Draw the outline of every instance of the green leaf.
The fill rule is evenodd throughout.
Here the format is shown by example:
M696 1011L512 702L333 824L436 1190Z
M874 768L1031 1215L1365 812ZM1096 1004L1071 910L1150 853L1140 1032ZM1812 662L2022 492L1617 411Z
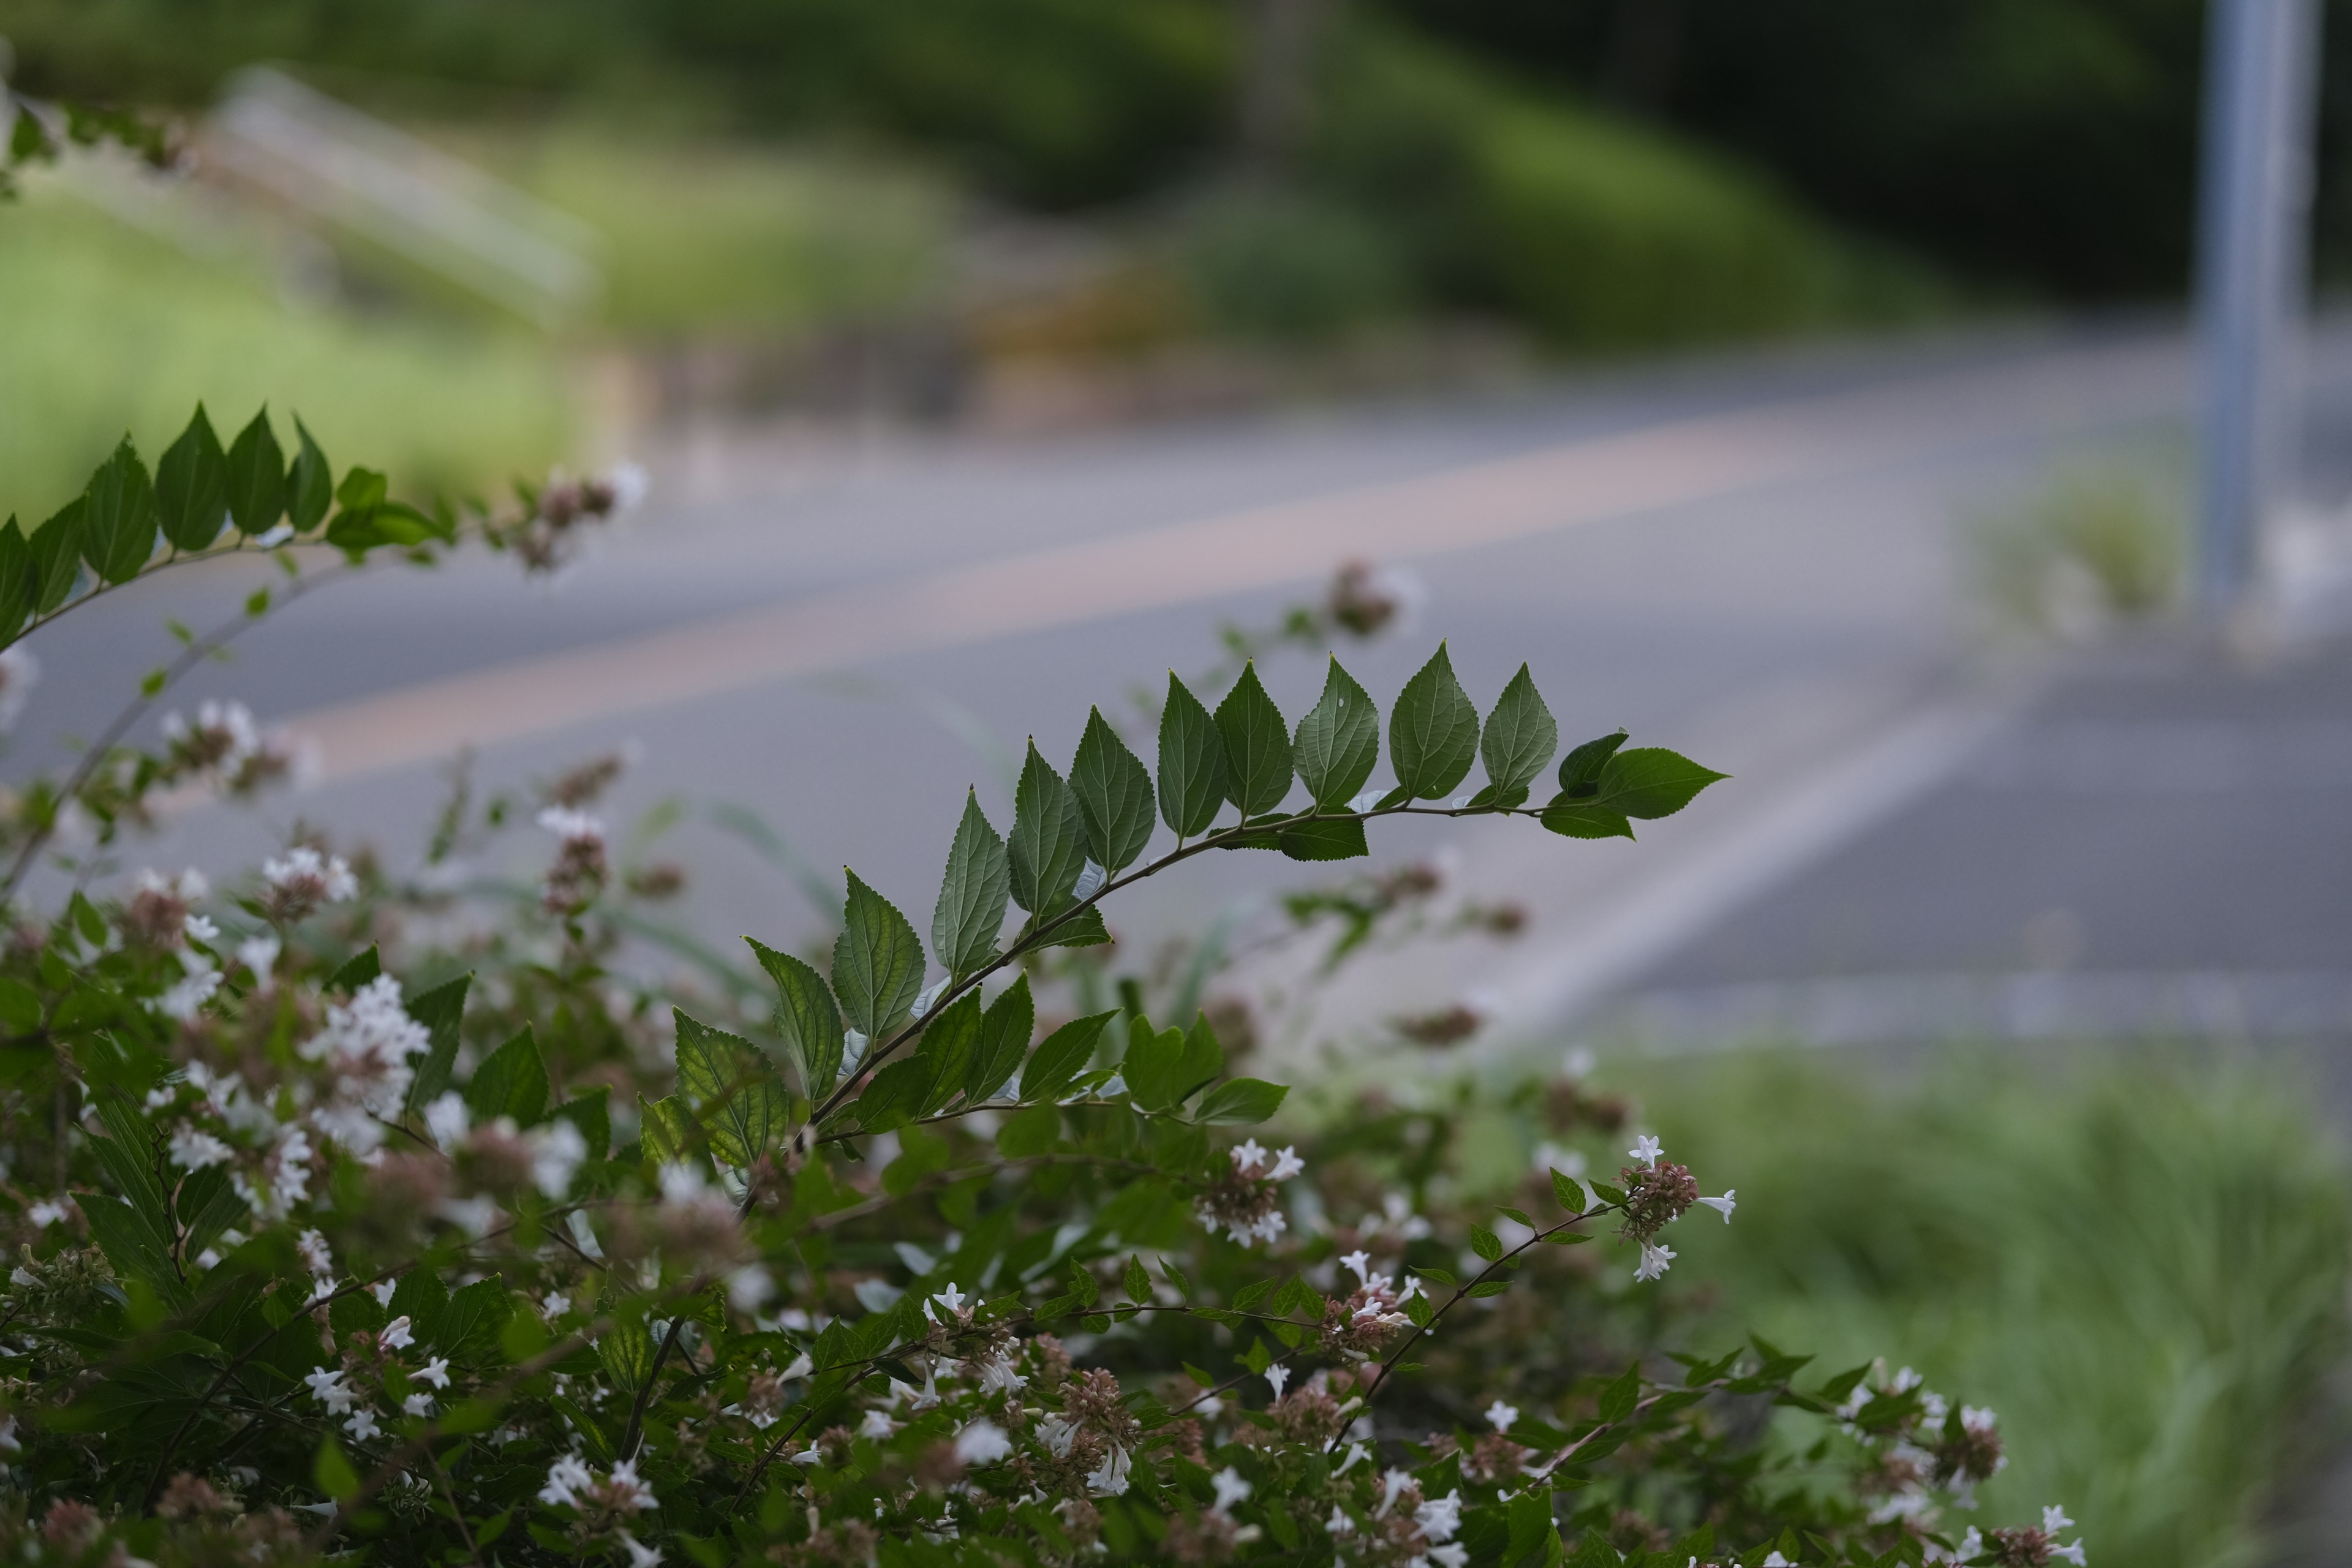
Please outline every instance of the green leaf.
M836 940L833 965L833 988L850 1026L859 1029L877 1046L907 1017L924 981L925 963L921 946L911 925L893 905L845 868L848 890L843 930Z
M1581 1187L1575 1180L1554 1169L1549 1173L1556 1200L1561 1207L1572 1213L1581 1213L1586 1205L1586 1196Z
M285 484L285 509L296 532L304 533L317 527L327 514L333 489L329 461L298 416L296 422L299 446Z
M335 500L341 507L356 511L367 511L384 505L388 499L388 481L383 473L356 465L346 475L334 492Z
M1000 1153L1006 1158L1024 1158L1049 1152L1058 1140L1060 1131L1060 1112L1052 1104L1028 1106L1008 1117L997 1133L996 1145Z
M761 965L778 987L780 999L773 1023L800 1077L803 1091L814 1103L822 1100L836 1085L844 1055L844 1025L831 992L813 967L796 957L769 948L755 940L745 938Z
M1599 1416L1602 1421L1613 1424L1623 1420L1632 1415L1638 1405L1642 1384L1639 1363L1630 1364L1625 1372L1604 1387L1599 1399Z
M526 1026L482 1062L464 1094L475 1121L488 1121L501 1115L511 1117L519 1128L530 1128L541 1119L547 1101L550 1082L530 1026Z
M1118 1016L1117 1009L1076 1019L1051 1033L1036 1047L1024 1074L1019 1098L1025 1103L1056 1099L1092 1059L1097 1043L1110 1020Z
M659 1163L672 1163L688 1158L700 1146L692 1114L676 1095L647 1102L641 1092L637 1099L640 1114L640 1141L647 1156Z
M1287 723L1265 689L1251 661L1245 664L1241 677L1215 710L1214 721L1224 745L1227 763L1226 796L1248 817L1273 811L1281 805L1292 784L1293 752Z
M853 1105L862 1131L869 1132L887 1131L915 1119L929 1091L931 1065L916 1056L887 1062L875 1072Z
M1634 837L1630 822L1622 812L1606 808L1598 808L1585 802L1556 801L1543 809L1538 820L1544 828L1566 837L1589 839L1620 837Z
M404 1005L411 1017L427 1029L429 1047L411 1082L406 1110L415 1113L445 1091L449 1084L459 1042L463 1011L472 977L469 973L410 1000Z
M29 539L37 586L34 613L46 616L62 605L75 587L80 570L81 542L85 500L79 496L44 522Z
M45 1013L39 995L30 985L13 979L0 979L0 1027L14 1035L22 1036L31 1034L40 1026Z
M1243 1359L1244 1364L1253 1374L1263 1375L1273 1363L1274 1356L1263 1339L1255 1339ZM1235 1306L1238 1310L1247 1310L1237 1297Z
M1544 811L1541 820L1546 827L1567 836L1581 837L1633 837L1628 818L1654 819L1676 813L1708 784L1728 776L1706 768L1664 748L1641 748L1620 752L1607 760L1587 795L1563 791Z
M983 1023L980 997L975 990L928 1018L917 1047L917 1058L928 1065L927 1093L916 1114L926 1117L940 1110L962 1089L972 1069L982 1039Z
M38 577L33 552L14 514L0 528L0 640L12 639L31 615L38 594Z
M380 954L376 946L372 944L352 957L335 970L327 983L327 989L353 993L378 978L382 972Z
M1075 757L1068 783L1079 806L1088 856L1113 876L1135 862L1147 846L1154 826L1154 796L1149 773L1097 709L1092 709Z
M1476 710L1454 673L1444 643L1429 662L1406 683L1391 715L1389 748L1401 788L1415 798L1434 799L1448 795L1465 777L1476 752L1480 726Z
M599 1161L606 1158L611 1146L610 1085L601 1085L556 1107L550 1114L551 1120L568 1120L579 1130L589 1148L591 1157Z
M226 501L231 517L240 531L249 536L266 532L276 524L284 510L286 493L285 462L269 425L266 407L257 412L231 446L227 458Z
M1090 905L1055 917L1052 929L1043 934L1024 938L1022 945L1024 952L1056 947L1081 947L1108 944L1112 940L1098 908Z
M1157 780L1160 816L1181 837L1191 837L1205 830L1214 819L1228 793L1228 765L1223 736L1210 713L1171 671L1167 701L1161 711Z
M1473 1250L1481 1258L1490 1263L1501 1258L1503 1247L1495 1233L1483 1226L1475 1224L1471 1226L1470 1237Z
M1325 685L1317 705L1300 721L1294 741L1294 758L1298 774L1319 810L1339 810L1362 789L1373 772L1378 753L1378 713L1362 687L1339 666L1335 656L1329 662Z
M1244 1077L1219 1085L1205 1097L1197 1110L1195 1119L1202 1123L1243 1125L1266 1121L1277 1111L1288 1093L1287 1086Z
M935 912L932 932L933 955L952 976L961 977L982 966L995 952L1010 890L1007 848L977 805L976 792L968 789L967 803L953 839Z
M1605 766L1628 737L1628 732L1622 728L1614 732L1580 744L1571 750L1562 761L1558 775L1561 793L1571 799L1586 799L1597 793L1599 781Z
M1155 1034L1139 1030L1131 1039L1119 1069L1136 1106L1150 1110L1170 1110L1213 1080L1222 1069L1223 1052L1203 1017L1188 1032L1171 1028Z
M598 1360L615 1388L625 1394L634 1394L653 1375L656 1348L651 1331L643 1319L632 1316L617 1322L595 1342Z
M1301 861L1332 861L1368 857L1370 852L1363 821L1349 818L1308 822L1280 830L1276 837L1277 847L1286 857Z
M84 496L81 539L82 554L93 571L107 584L121 584L134 577L153 553L157 524L155 497L150 475L126 435L110 457L92 474Z
M1028 1047L1034 1020L1034 1002L1027 975L1024 972L983 1012L980 1037L963 1082L966 1104L977 1105L994 1097L1010 1079Z
M1075 794L1042 756L1031 740L1016 789L1014 821L1009 843L1011 896L1022 908L1041 918L1055 915L1067 908L1087 858L1084 823Z
M1523 664L1499 697L1482 733L1479 752L1496 799L1517 793L1524 799L1524 792L1549 762L1558 743L1558 725L1533 684L1528 666Z
M701 1024L680 1010L672 1009L677 1029L677 1062L679 1090L694 1101L711 1149L718 1158L740 1169L747 1169L783 1133L789 1118L785 1089L767 1058L747 1040Z
M220 535L227 517L228 459L201 403L187 427L163 456L156 472L156 498L162 531L171 544L184 551L200 551L211 545Z
M1469 1296L1475 1299L1486 1299L1504 1293L1510 1288L1509 1280L1487 1280L1474 1284L1468 1289Z
M330 1434L322 1437L313 1466L313 1478L322 1494L339 1503L357 1496L361 1489L360 1477L333 1436Z
M1130 1300L1139 1304L1150 1303L1153 1295L1153 1289L1148 1274L1138 1258L1131 1255L1124 1273L1122 1284L1125 1292Z

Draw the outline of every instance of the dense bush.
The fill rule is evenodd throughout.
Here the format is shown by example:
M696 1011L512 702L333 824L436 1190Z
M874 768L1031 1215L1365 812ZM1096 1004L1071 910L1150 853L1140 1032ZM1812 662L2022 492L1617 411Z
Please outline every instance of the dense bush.
M299 425L289 466L264 416L224 446L200 415L152 472L127 443L38 530L0 529L0 629L11 634L183 560L268 553L285 576L154 678L63 783L27 784L4 816L15 921L0 957L0 1221L19 1258L0 1302L0 1542L28 1562L289 1563L346 1549L388 1563L1061 1563L1083 1559L1475 1568L1496 1565L1989 1562L2012 1568L2084 1557L2056 1508L2031 1525L1967 1527L1946 1514L2002 1463L1993 1415L1868 1365L1822 1379L1763 1340L1668 1357L1649 1349L1652 1291L1694 1206L1732 1217L1619 1101L1570 1078L1486 1095L1394 1091L1285 1122L1286 1089L1232 1071L1206 1018L1155 1026L1142 998L1073 1016L1055 1006L1057 965L1106 943L1105 898L1204 854L1260 849L1314 863L1366 856L1368 826L1402 815L1509 815L1577 840L1675 813L1720 775L1615 732L1557 754L1558 726L1523 668L1482 719L1440 649L1392 704L1382 790L1379 710L1334 659L1318 705L1293 728L1244 664L1213 710L1171 677L1150 770L1097 711L1066 775L1030 748L1003 837L968 797L924 943L910 920L853 874L829 954L752 946L761 1005L673 990L674 1011L617 962L677 877L629 860L588 809L614 770L593 763L541 789L546 871L524 897L469 916L463 861L519 805L458 793L414 878L310 836L216 892L194 871L114 873L120 850L170 792L257 793L286 773L288 751L234 707L169 722L152 751L119 740L176 675L322 575L305 557L431 559L476 540L548 571L633 488L626 478L528 488L496 512L407 505L360 468L338 480ZM1542 1162L1497 1203L1465 1177L1498 1117L1546 1132ZM25 878L46 857L71 874L43 911Z

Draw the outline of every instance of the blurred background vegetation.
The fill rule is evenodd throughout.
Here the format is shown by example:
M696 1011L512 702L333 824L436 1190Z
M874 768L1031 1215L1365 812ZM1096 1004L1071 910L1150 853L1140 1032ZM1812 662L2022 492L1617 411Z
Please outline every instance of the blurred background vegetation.
M1007 371L1044 364L1133 375L1185 364L1155 406L1279 389L1286 362L1349 365L1359 380L1943 319L1973 310L2137 304L2179 298L2187 265L2203 5L2197 0L0 0L18 89L205 111L239 69L261 61L495 172L591 226L602 293L550 330L457 298L362 238L323 226L332 287L289 289L286 265L150 225L89 222L88 196L36 190L0 256L0 305L60 321L21 348L44 371L68 364L68 313L138 300L102 337L137 342L156 410L199 394L240 406L264 381L333 422L373 426L377 456L437 479L482 482L495 450L526 462L680 413L812 407L929 417L994 408ZM10 412L11 505L29 506L121 432L74 397ZM2352 262L2350 122L2331 110L2321 205L2325 269ZM419 426L401 366L463 367L464 393ZM223 364L216 346L227 322L258 352ZM47 269L119 284L47 292ZM2352 76L2342 28L2332 28L2328 77ZM116 380L109 349L79 364L95 385ZM361 374L304 370L349 354Z

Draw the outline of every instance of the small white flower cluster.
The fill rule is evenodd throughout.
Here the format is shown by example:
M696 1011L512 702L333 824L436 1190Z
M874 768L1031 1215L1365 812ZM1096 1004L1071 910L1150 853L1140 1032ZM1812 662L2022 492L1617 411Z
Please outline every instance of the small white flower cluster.
M1234 1169L1231 1176L1212 1187L1198 1203L1196 1214L1213 1236L1221 1228L1234 1241L1246 1247L1260 1240L1272 1247L1288 1226L1275 1190L1277 1184L1303 1173L1307 1166L1292 1145L1270 1153L1252 1137L1229 1152Z
M634 1458L618 1461L602 1480L576 1454L559 1458L551 1468L545 1484L537 1494L539 1500L551 1506L619 1513L637 1513L658 1506L652 1489L639 1477Z
M379 975L361 988L347 1004L330 1006L327 1027L296 1047L301 1059L326 1066L336 1075L331 1099L310 1113L319 1131L362 1159L378 1152L385 1135L385 1120L398 1116L415 1075L411 1061L430 1052L430 1034L404 1011L401 984L391 975Z
M1651 1237L1641 1241L1641 1257L1634 1274L1636 1281L1651 1281L1664 1277L1677 1254ZM1654 1171L1664 1155L1660 1139L1647 1134L1637 1135L1635 1147L1627 1152L1630 1159ZM1729 1189L1720 1197L1697 1196L1691 1202L1716 1210L1727 1225L1736 1207L1736 1189Z
M326 856L310 846L297 845L282 856L264 860L262 907L271 919L287 923L297 922L322 905L345 901L357 895L358 880L342 857Z

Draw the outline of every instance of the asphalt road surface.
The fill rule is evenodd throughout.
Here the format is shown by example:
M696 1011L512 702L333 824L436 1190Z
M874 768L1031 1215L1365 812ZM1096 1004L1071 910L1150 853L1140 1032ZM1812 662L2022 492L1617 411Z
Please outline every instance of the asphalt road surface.
M653 455L653 501L554 594L524 585L503 559L373 572L289 607L173 697L236 696L318 742L322 781L253 813L195 807L121 862L234 869L278 845L297 816L412 862L461 747L485 784L527 781L625 743L636 760L604 814L621 826L664 799L685 808L663 847L694 872L691 921L711 941L805 942L819 921L797 879L711 820L730 804L758 813L809 867L853 865L924 927L966 783L1002 826L1010 819L1005 763L1026 735L1064 764L1091 703L1131 712L1131 690L1213 662L1217 622L1265 623L1352 559L1409 568L1427 587L1415 626L1341 654L1384 705L1442 637L1482 707L1525 659L1571 740L1622 725L1736 775L1635 842L1573 843L1509 822L1401 824L1375 853L1435 858L1464 898L1523 905L1531 921L1515 941L1441 941L1381 958L1294 1043L1359 1060L1394 1040L1388 1019L1466 999L1489 1021L1468 1052L1556 1047L1568 1034L1685 1049L1796 1029L1824 1038L2192 1029L2338 1037L2351 1020L2352 656L2323 640L2255 670L2164 641L2053 663L1990 657L1974 632L1955 521L2089 451L2178 449L2189 394L2179 336L2146 326L1882 346L1622 374L1468 405L1297 415L1006 445L903 436L814 445L714 440ZM232 564L173 574L76 614L33 641L47 673L17 731L12 773L53 762L170 652L163 616L202 626L232 614L254 570ZM1143 952L1330 872L1236 853L1142 887L1111 923ZM2339 504L2352 432L2352 338L2330 331L2314 346L2308 500ZM1319 662L1292 653L1262 671L1294 719L1319 686ZM497 853L525 876L552 847L527 831Z

